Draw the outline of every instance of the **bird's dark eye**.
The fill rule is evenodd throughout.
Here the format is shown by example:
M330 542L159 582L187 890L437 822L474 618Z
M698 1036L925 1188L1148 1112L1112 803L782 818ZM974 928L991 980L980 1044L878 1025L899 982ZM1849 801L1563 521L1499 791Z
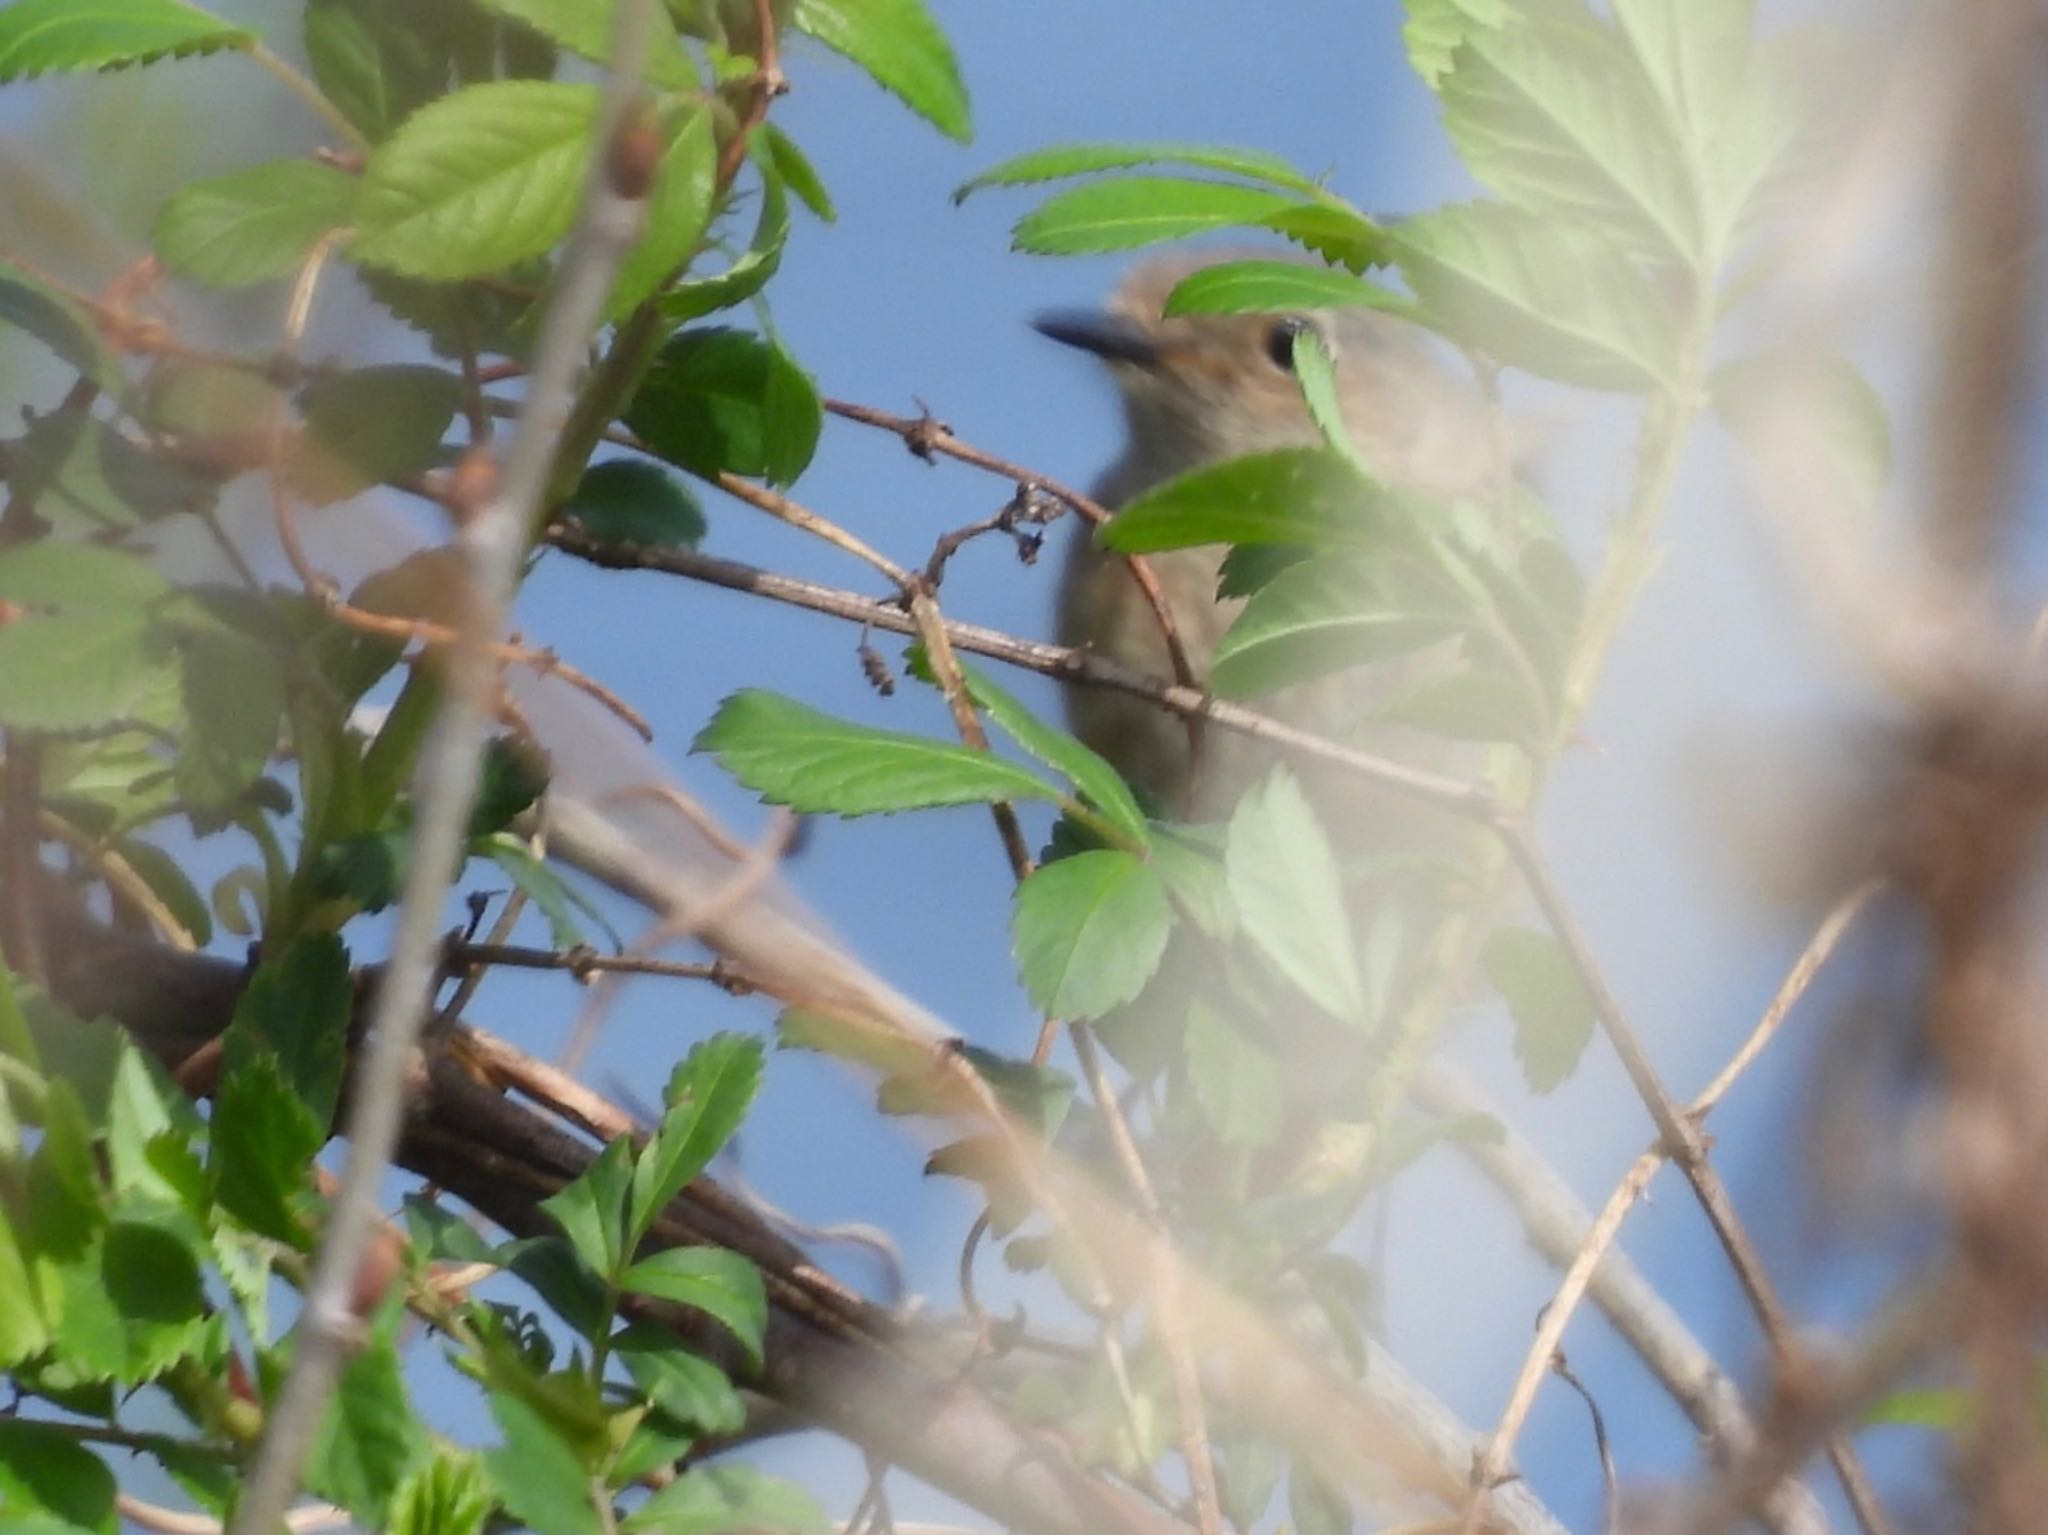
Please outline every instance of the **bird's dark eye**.
M1289 316L1277 321L1268 329L1265 339L1265 352L1275 366L1287 371L1292 371L1295 338L1309 328L1309 321L1299 316Z

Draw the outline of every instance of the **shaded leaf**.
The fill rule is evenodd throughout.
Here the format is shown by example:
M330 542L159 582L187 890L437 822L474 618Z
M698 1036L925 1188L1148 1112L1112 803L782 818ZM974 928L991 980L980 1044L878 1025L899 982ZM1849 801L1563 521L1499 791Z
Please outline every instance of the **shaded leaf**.
M615 459L590 466L562 507L559 516L599 543L678 548L696 548L707 530L703 510L688 489L659 465L635 459Z
M711 113L694 103L674 116L664 151L646 199L645 229L620 263L604 313L612 319L621 317L650 296L697 251L711 218L716 155Z
M1173 913L1160 877L1150 865L1124 851L1096 850L1070 856L1039 868L1018 886L1012 922L1013 944L1024 986L1038 1009L1055 1018L1095 1019L1136 997L1157 967L1172 929Z
M1398 292L1345 271L1287 261L1245 260L1216 263L1199 269L1182 279L1168 295L1163 309L1166 316L1220 313L1282 313L1323 308L1364 307L1405 314L1413 309L1412 301Z
M763 1069L762 1049L757 1040L725 1032L698 1043L672 1074L663 1098L667 1108L658 1129L637 1157L632 1175L627 1237L628 1250L637 1245L661 1211L693 1178L697 1177L738 1128L758 1091Z
M403 480L441 461L441 443L462 400L462 380L447 370L416 364L393 364L320 375L302 390L297 401L306 423L291 452L287 472L298 494L317 505L344 499L385 481Z
M828 1527L821 1511L808 1495L796 1487L741 1463L700 1465L659 1492L621 1522L620 1528L632 1535L732 1535L741 1531L779 1532L783 1535L822 1535Z
M1324 448L1283 448L1200 467L1157 486L1121 510L1096 535L1102 546L1129 554L1211 544L1289 544L1323 548L1356 547L1370 542L1384 529L1383 494L1345 458Z
M611 1348L648 1399L675 1421L704 1434L723 1434L737 1431L746 1420L745 1406L731 1382L717 1366L690 1351L674 1332L650 1322L636 1320L614 1335Z
M41 1515L78 1529L113 1535L118 1526L115 1508L116 1483L112 1473L100 1458L56 1426L10 1417L0 1420L0 1509L16 1517Z
M1280 1063L1271 1052L1247 1038L1223 1012L1197 999L1189 1011L1184 1041L1186 1070L1197 1102L1211 1130L1226 1144L1255 1149L1273 1142L1284 1122L1287 1105Z
M489 1392L490 1409L507 1442L484 1452L482 1460L499 1499L514 1517L541 1535L605 1535L609 1521L599 1519L593 1481L583 1464L541 1415L525 1402L501 1389Z
M152 245L173 273L215 286L240 286L286 277L296 269L318 238L348 222L356 190L355 178L332 166L305 159L278 161L184 185L166 202L152 229Z
M708 478L724 470L787 485L808 465L822 427L822 408L808 376L779 345L745 332L719 326L682 332L667 342L624 415L629 427L664 457Z
M1481 970L1506 1002L1515 1025L1515 1052L1531 1090L1547 1093L1571 1076L1591 1039L1596 1019L1592 1000L1576 967L1558 940L1547 932L1508 926L1490 936L1481 954Z
M561 47L595 63L608 64L612 56L612 20L609 6L592 4L587 0L476 0L485 10L523 23ZM650 20L650 34L644 51L644 74L648 83L666 90L683 91L694 89L699 82L695 65L683 47L666 10L657 6Z
M1231 818L1225 860L1227 879L1243 928L1271 963L1301 992L1339 1018L1362 1026L1366 1022L1364 992L1335 857L1305 794L1292 774L1281 768L1245 796Z

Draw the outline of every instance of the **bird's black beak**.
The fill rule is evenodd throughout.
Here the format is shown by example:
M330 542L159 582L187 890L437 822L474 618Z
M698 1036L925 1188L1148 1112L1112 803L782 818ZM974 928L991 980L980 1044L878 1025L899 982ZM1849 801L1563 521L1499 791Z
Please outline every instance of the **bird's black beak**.
M1152 366L1160 359L1157 341L1135 321L1098 310L1059 310L1036 315L1031 323L1038 332L1058 342L1090 353L1106 361Z

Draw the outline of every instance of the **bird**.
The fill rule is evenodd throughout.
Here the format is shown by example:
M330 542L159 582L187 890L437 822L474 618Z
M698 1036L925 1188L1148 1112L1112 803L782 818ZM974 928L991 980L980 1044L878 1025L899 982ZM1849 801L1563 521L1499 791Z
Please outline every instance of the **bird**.
M1123 450L1096 482L1092 497L1111 511L1183 472L1246 454L1323 442L1293 371L1294 339L1304 325L1314 325L1334 357L1341 418L1364 460L1385 485L1458 496L1483 494L1494 479L1484 404L1476 388L1447 369L1432 338L1414 323L1362 307L1293 313L1165 316L1165 299L1183 279L1211 263L1274 253L1212 250L1158 256L1133 267L1100 310L1059 310L1034 317L1037 332L1098 359L1118 389L1124 423ZM1261 757L1244 743L1205 740L1198 749L1183 721L1146 699L1071 683L1064 695L1069 726L1161 811L1175 818L1224 813ZM1058 588L1056 626L1059 642L1158 676L1171 675L1170 657L1155 614L1124 558L1102 548L1085 527L1070 538ZM1203 546L1149 556L1197 680L1205 680L1218 642L1244 604L1216 593L1224 549ZM1311 687L1275 704L1275 712L1305 726L1337 729L1342 696L1361 703L1359 688Z

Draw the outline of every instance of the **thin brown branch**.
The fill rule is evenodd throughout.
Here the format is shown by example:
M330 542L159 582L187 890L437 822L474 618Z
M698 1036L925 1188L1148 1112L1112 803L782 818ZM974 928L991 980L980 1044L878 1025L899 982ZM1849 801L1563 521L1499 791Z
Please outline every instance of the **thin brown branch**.
M1657 1127L1663 1151L1682 1169L1762 1327L1777 1370L1795 1388L1813 1366L1713 1163L1696 1120L1681 1110L1664 1087L1533 839L1521 825L1506 822L1498 828L1521 875L1584 984L1604 1033ZM1881 1535L1887 1526L1867 1473L1846 1434L1829 1436L1828 1453L1865 1535Z
M748 99L730 138L721 148L714 177L714 207L731 186L746 155L753 133L766 118L772 102L790 88L780 64L779 37L771 0L754 0L753 9L757 40L756 68L748 84Z
M943 693L963 743L986 754L992 748L970 696L942 616L928 588L921 583L912 588L908 603L910 616L924 642L934 678ZM1005 799L995 799L989 807L1014 878L1019 884L1030 876L1035 866L1014 807Z
M1173 712L1254 737L1300 756L1335 764L1371 782L1474 821L1491 824L1500 816L1499 802L1487 787L1415 768L1306 731L1259 712L1124 666L1085 650L1020 639L997 630L948 619L944 629L954 647L1065 681L1108 688L1150 701ZM654 570L750 594L894 633L916 634L916 623L896 604L687 549L601 542L568 527L550 528L547 541L565 552L605 568Z
M509 944L455 942L448 947L448 963L452 969L476 966L565 971L580 981L599 974L612 973L707 981L734 996L749 996L757 989L755 983L724 960L700 961L670 961L629 954L603 954L584 945L565 950L551 950Z

